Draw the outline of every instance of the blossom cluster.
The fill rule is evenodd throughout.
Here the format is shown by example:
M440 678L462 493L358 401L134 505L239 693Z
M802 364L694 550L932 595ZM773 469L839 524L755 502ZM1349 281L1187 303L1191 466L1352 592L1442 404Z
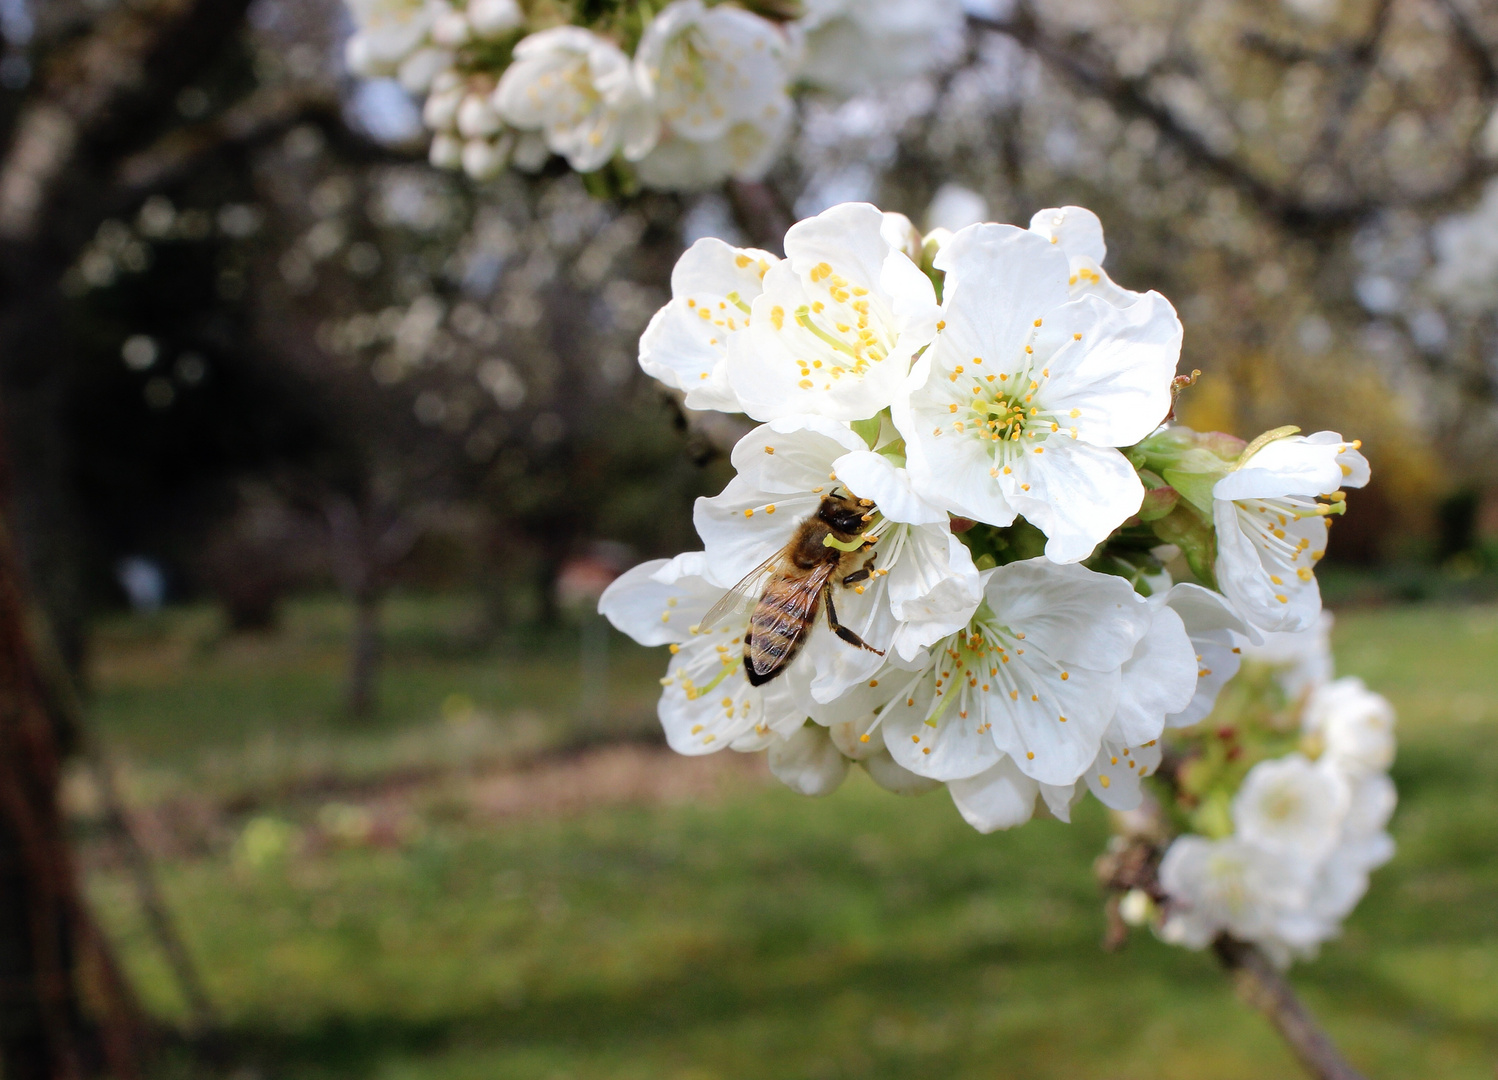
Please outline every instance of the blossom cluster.
M714 4L699 0L674 0L651 17L645 4L590 27L563 22L555 5L502 0L348 0L357 28L345 51L350 69L365 76L396 76L412 93L427 94L422 117L433 133L429 159L439 167L463 170L477 180L492 178L509 165L534 171L554 153L585 174L615 162L646 187L675 191L712 186L728 178L757 179L771 166L789 134L794 114L791 92L799 84L847 95L927 69L963 22L958 0L808 0L804 3Z
M1247 663L1237 695L1226 695L1214 727L1199 732L1180 777L1182 804L1193 809L1188 820L1201 831L1176 838L1158 868L1165 904L1155 912L1158 932L1167 941L1201 949L1222 933L1257 944L1279 962L1310 954L1331 937L1367 890L1370 872L1393 856L1393 842L1385 831L1397 798L1387 771L1395 755L1394 713L1388 702L1354 677L1332 680L1326 615L1314 628L1297 633L1269 634L1260 645L1242 644ZM1124 904L1143 916L1151 907L1136 896Z
M766 750L773 773L798 792L827 794L858 764L880 785L905 794L945 786L965 819L982 831L1018 826L1042 807L1062 820L1087 792L1119 811L1139 805L1142 779L1159 768L1165 731L1199 726L1240 664L1242 643L1315 626L1321 609L1314 570L1345 492L1369 479L1359 445L1331 432L1271 431L1250 442L1171 424L1183 327L1164 296L1124 289L1103 270L1106 252L1098 217L1078 206L1041 210L1025 228L991 222L922 236L904 216L850 202L792 226L781 257L704 238L682 255L672 276L672 299L648 325L639 346L642 369L680 394L689 409L741 412L760 423L733 448L734 479L694 510L703 550L636 566L606 592L599 608L625 634L672 649L659 711L670 746L685 754Z

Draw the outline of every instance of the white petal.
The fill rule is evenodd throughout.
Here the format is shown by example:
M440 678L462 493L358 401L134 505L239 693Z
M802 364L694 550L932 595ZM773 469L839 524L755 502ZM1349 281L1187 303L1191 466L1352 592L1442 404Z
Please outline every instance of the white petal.
M1049 314L1035 337L1035 356L1047 358L1050 376L1039 397L1054 415L1066 416L1082 440L1104 446L1129 446L1148 435L1167 417L1171 407L1171 387L1182 343L1182 326L1168 300L1153 291L1127 307L1117 307L1096 296L1082 297Z
M965 820L980 832L987 833L1024 824L1033 816L1039 785L1021 772L1010 759L1005 758L980 775L948 783L954 803Z
M705 574L724 588L732 587L764 561L785 546L800 523L817 510L821 496L810 494L775 495L760 490L736 476L718 496L697 499L694 509L694 525L706 548Z
M851 451L867 449L863 439L842 423L813 415L791 415L755 428L736 444L730 459L741 479L766 493L810 492L820 495L835 485L833 463Z
M1166 726L1172 728L1191 726L1211 713L1221 689L1238 671L1242 661L1241 650L1233 635L1247 632L1247 625L1223 597L1190 582L1173 585L1163 601L1181 617L1199 661L1196 686L1192 699L1186 707L1166 717Z
M1077 562L1085 558L1129 517L1138 511L1144 496L1143 485L1134 469L1118 450L1077 441L1065 435L1053 435L1014 460L1013 472L1000 478L1007 501L1048 536L1046 556L1056 562Z
M1155 605L1150 629L1139 642L1132 657L1123 665L1120 696L1114 724L1123 746L1138 746L1158 739L1162 733L1166 716L1184 709L1194 696L1198 679L1196 652L1179 615L1169 607Z
M815 797L829 795L839 787L848 772L848 762L833 744L825 728L815 724L806 724L787 738L777 740L769 747L768 762L771 772L786 786L803 795Z
M1106 253L1102 224L1096 214L1085 208L1074 206L1038 210L1030 219L1029 228L1049 242L1053 240L1069 258L1081 256L1088 258L1100 265L1105 261Z
M1291 495L1312 497L1328 494L1342 487L1359 487L1366 483L1369 474L1367 462L1361 453L1335 432L1319 432L1311 436L1291 436L1272 441L1257 451L1251 459L1219 480L1213 490L1214 498L1238 500L1254 498L1274 498Z
M689 553L672 560L656 560L636 566L612 582L600 598L599 611L618 629L645 646L684 642L691 637L689 627L696 623L723 591L699 576L702 570L701 553Z
M861 762L871 778L878 786L897 795L912 796L924 794L941 786L941 782L914 773L898 764L886 749L881 748L878 752L863 758Z
M912 772L935 779L951 781L973 776L995 764L1001 756L976 707L967 707L968 717L960 715L964 707L956 700L933 722L928 720L938 699L934 687L934 676L929 675L906 699L897 699L884 710L882 723L887 746L896 761ZM959 678L944 685L943 695L957 693Z
M667 682L658 705L658 714L670 748L685 755L707 754L726 748L735 740L761 726L764 718L763 701L760 692L749 684L737 654L721 658L713 646L718 635L704 635L685 642L668 667ZM709 690L705 689L721 674L723 678Z
M1215 570L1220 589L1253 626L1270 631L1301 631L1314 625L1321 609L1319 587L1312 573L1303 578L1295 564L1283 559L1268 567L1261 547L1256 545L1242 516L1257 513L1256 509L1242 507L1237 502L1214 500L1214 524L1218 548ZM1286 522L1283 529L1287 543L1292 536L1296 542L1309 541L1304 562L1308 565L1311 557L1326 549L1326 519L1318 517Z
M1100 574L1073 564L1059 565L1044 559L1032 559L1000 566L989 576L986 593L991 607L1004 623L1027 634L1027 639L1051 656L1099 671L1116 671L1133 655L1134 647L1150 626L1151 616L1143 600L1121 578Z
M983 223L962 229L941 249L934 265L945 272L942 343L960 355L984 357L986 361L1005 365L1018 356L1030 338L1035 321L1068 301L1068 260L1057 248L1035 234L1009 225Z
M967 547L944 526L907 527L898 541L902 545L892 567L887 561L890 611L902 623L891 645L903 660L913 660L920 651L966 626L982 599L979 576Z
M895 466L887 456L862 449L839 458L832 467L839 480L856 496L870 499L877 505L882 516L892 521L917 525L946 524L949 520L946 512L921 498L913 489L907 470Z

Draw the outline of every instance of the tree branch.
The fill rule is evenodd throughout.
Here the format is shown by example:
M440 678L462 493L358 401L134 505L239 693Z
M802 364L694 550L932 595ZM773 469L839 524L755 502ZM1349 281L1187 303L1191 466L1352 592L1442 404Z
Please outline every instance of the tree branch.
M115 194L120 202L133 202L184 177L209 157L229 147L250 146L272 138L303 120L336 116L339 102L325 87L296 85L261 88L209 121L169 132L149 147L125 159L115 172Z
M1251 944L1239 941L1224 934L1214 941L1213 950L1224 968L1231 974L1243 1000L1268 1018L1309 1074L1320 1080L1364 1080L1364 1076L1348 1063L1281 974L1260 949Z
M50 62L41 88L20 112L10 149L0 167L0 240L26 243L42 232L51 208L69 182L77 179L79 161L96 149L106 156L126 150L125 143L152 125L153 106L172 93L208 60L242 19L249 0L156 0L120 6L101 17L93 30Z

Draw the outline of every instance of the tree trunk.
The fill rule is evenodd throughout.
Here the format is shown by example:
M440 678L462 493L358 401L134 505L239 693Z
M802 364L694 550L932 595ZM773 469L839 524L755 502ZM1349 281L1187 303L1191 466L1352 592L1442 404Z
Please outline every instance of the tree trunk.
M61 761L47 675L33 636L39 630L22 590L22 574L7 530L0 524L0 1068L6 1080L68 1080L97 1072L101 1065L115 1076L134 1076L138 1045L132 1008L111 959L85 914L58 800ZM89 1017L86 1002L101 1006L99 1017Z
M378 589L365 588L354 594L354 624L349 665L346 705L349 715L358 718L367 718L374 713L377 703L377 685L383 650L381 628L382 595Z

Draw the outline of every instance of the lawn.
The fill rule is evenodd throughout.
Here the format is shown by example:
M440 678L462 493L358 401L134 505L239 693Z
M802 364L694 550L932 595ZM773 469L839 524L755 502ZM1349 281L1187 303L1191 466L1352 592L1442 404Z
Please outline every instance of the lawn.
M579 699L576 646L566 635L492 651L465 647L449 629L465 618L458 601L407 601L395 606L382 717L362 726L337 715L342 612L330 602L297 604L280 634L260 639L225 639L203 610L105 624L99 635L93 711L158 851L160 876L228 1031L229 1066L238 1076L618 1080L863 1077L1219 1080L1297 1075L1264 1021L1240 1005L1212 960L1138 935L1122 953L1101 953L1102 915L1090 868L1107 835L1105 817L1089 802L1071 826L1040 820L1013 833L982 838L963 823L943 794L900 800L856 779L828 800L805 801L748 770L641 749L594 767L545 755L583 732L642 730L663 659L616 640L606 722ZM1293 973L1295 983L1353 1060L1373 1077L1494 1078L1498 1051L1498 608L1425 606L1344 612L1335 635L1340 665L1390 696L1400 713L1398 853L1337 941ZM182 1007L105 842L87 831L90 892L150 1010L176 1018ZM86 826L90 804L80 780L73 799ZM643 783L615 783L619 771L645 770ZM544 785L510 772L527 762Z

